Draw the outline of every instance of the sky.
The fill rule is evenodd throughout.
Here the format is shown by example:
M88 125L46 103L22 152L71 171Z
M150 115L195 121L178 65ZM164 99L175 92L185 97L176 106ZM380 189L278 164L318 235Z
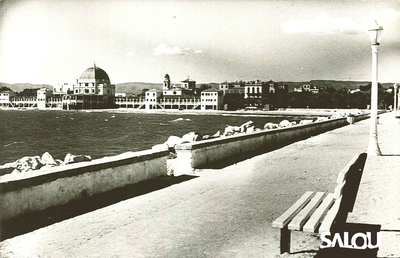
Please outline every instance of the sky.
M379 51L379 70L378 81L383 82L400 82L400 1L312 1L217 1L213 0L177 1L72 0L68 1L46 0L36 1L0 0L0 82L45 84L74 83L87 68L95 65L106 71L113 84L128 82L146 82L161 83L166 73L170 75L172 82L179 82L188 78L201 83L232 81L266 80L283 81L339 80L371 81L371 50L368 29L377 22L384 28Z

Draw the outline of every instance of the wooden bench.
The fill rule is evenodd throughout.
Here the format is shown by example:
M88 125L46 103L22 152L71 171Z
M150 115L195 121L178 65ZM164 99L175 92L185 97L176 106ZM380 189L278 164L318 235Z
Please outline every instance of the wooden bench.
M332 227L337 224L341 224L345 223L347 217L347 213L352 211L359 184L366 159L366 152L354 157L339 174L337 178L337 184L334 193L314 192L308 191L277 219L272 222L272 227L280 228L280 253L290 252L291 230L319 233L326 232L331 232Z

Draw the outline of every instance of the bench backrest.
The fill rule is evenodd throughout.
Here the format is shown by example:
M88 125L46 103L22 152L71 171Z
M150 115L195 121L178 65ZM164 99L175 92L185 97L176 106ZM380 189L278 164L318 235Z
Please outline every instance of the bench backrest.
M358 190L360 181L367 157L367 153L363 153L354 157L339 174L337 180L338 186L335 188L334 197L336 199L342 198L339 211L337 220L342 221L347 218L347 213L352 211L354 205Z

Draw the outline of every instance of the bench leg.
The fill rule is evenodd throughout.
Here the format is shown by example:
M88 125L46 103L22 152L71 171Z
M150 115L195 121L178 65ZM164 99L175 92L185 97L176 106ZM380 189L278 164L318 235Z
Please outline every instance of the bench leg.
M280 244L280 254L282 254L286 252L290 253L290 248L291 232L292 231L288 230L288 226L285 226L285 227L281 229Z

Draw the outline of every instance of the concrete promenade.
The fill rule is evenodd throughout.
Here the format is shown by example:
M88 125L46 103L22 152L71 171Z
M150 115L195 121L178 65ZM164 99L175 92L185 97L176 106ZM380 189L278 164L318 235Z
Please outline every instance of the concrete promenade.
M271 222L286 210L307 190L333 192L336 182L337 174L354 156L366 151L368 145L370 120L368 119L284 147L223 168L212 168L199 170L192 176L159 190L149 188L133 198L127 198L114 204L106 206L0 242L0 257L279 257L279 230L271 228ZM285 254L281 257L314 257L317 253L321 242L318 235L294 231L292 239L291 255ZM399 126L391 122L391 113L380 115L381 121L378 127L379 139L382 153L398 153L394 146L399 146ZM172 181L177 179L163 178L158 181ZM132 192L136 189L125 189Z
M382 238L380 247L377 256L380 257L400 257L400 124L393 118L393 113L382 115L378 127L378 140L382 156L368 156L366 162L353 211L348 216L347 222L365 225L376 225L380 227L381 234Z

